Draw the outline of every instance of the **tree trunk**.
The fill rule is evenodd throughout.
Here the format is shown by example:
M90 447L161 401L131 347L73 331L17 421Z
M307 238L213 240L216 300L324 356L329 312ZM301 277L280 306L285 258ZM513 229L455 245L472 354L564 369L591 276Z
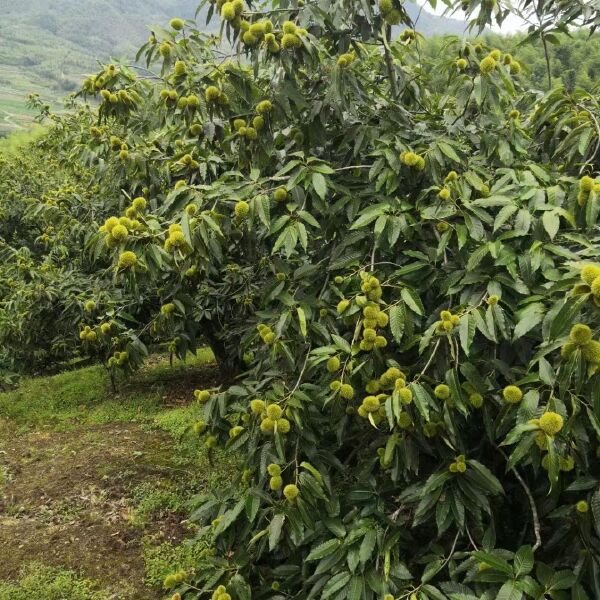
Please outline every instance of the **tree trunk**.
M202 324L202 332L212 350L217 362L222 377L225 383L234 379L242 371L242 364L237 354L229 350L219 334L220 330L210 321L204 321Z

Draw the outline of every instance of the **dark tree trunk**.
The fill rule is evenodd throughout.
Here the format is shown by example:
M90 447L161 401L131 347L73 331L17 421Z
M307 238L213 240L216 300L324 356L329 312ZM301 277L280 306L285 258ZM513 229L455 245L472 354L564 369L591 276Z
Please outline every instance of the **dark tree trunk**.
M202 332L212 350L217 362L222 378L226 383L232 380L242 371L242 364L237 353L230 351L219 334L220 330L210 321L204 321L202 324Z

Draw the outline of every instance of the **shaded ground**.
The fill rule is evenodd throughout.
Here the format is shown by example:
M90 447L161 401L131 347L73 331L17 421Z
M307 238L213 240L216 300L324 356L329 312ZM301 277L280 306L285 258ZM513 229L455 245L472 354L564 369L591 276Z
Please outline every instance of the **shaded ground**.
M206 388L214 385L215 372L211 367L194 365L172 369L161 362L148 367L134 384L128 383L117 396L110 393L100 371L94 368L37 381L35 393L39 395L24 408L33 380L11 395L0 395L0 580L15 580L24 564L33 560L44 565L74 569L88 579L97 580L114 600L147 600L165 597L158 588L151 589L145 582L143 548L168 542L176 543L192 533L185 522L184 498L214 481L206 468L207 459L198 440L189 437L189 426L197 416L198 407L188 406L193 389L201 382ZM46 393L46 404L39 396Z

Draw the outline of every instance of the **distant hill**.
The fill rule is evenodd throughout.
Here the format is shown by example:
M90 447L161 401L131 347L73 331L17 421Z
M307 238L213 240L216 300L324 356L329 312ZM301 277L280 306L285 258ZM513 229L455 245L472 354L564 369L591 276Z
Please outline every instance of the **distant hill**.
M174 15L192 19L197 5L195 0L0 0L0 10L3 17L0 23L0 130L17 126L27 119L24 99L29 92L36 92L47 98L60 98L76 88L85 73L96 68L98 60L133 56L136 48L148 37L148 24L163 23Z
M173 16L193 19L199 0L0 0L0 13L3 17L0 23L0 135L25 124L32 117L26 113L25 98L31 91L49 99L60 99L77 87L85 74L95 69L98 61L104 61L110 58L131 58L148 35L148 26L152 24L165 24ZM407 10L415 20L419 14L417 30L426 35L449 33L462 34L465 28L465 22L432 15L407 2ZM205 23L201 15L198 23ZM213 27L219 27L216 20Z
M443 35L447 35L451 34L461 36L465 33L467 26L466 21L434 15L430 13L411 2L407 2L405 5L407 12L411 18L416 23L415 27L418 32L426 36Z

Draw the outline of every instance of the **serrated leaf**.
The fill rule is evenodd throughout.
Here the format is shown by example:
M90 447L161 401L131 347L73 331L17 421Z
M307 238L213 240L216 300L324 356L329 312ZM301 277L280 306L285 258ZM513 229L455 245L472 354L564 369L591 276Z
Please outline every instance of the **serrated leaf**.
M300 331L303 337L306 338L307 334L307 328L306 315L304 309L299 306L296 309L298 318Z
M346 600L363 600L364 596L364 592L365 582L363 577L359 575L354 575L350 583L348 595Z
M512 568L508 562L502 558L494 554L489 553L484 551L477 551L473 552L473 556L481 563L487 563L490 567L507 575L512 575Z
M280 539L285 518L284 514L279 513L274 516L271 521L269 525L269 548L272 552L278 544Z
M560 227L560 219L556 212L552 211L548 211L543 214L542 220L544 227L550 238L550 239L554 239Z
M516 552L513 563L515 572L515 576L519 577L530 573L534 565L534 555L531 546L523 546Z
M417 409L426 421L428 421L430 408L435 410L436 404L423 386L418 383L411 383L409 386L413 393L413 400Z
M498 213L494 221L494 232L498 230L518 209L517 205L512 204L503 207Z
M405 323L405 318L404 305L400 304L391 307L389 311L389 316L390 330L394 339L398 343L400 343L404 331Z
M233 508L223 514L214 532L214 535L217 536L221 534L227 530L236 520L245 508L246 500L245 496L238 501L238 502Z
M523 336L536 326L542 321L544 314L544 306L540 303L534 303L527 306L519 315L519 319L514 329L513 336L513 340L516 340Z
M404 287L401 291L401 296L406 304L412 311L421 316L424 314L424 308L418 295L415 291L409 288Z
M336 538L334 538L325 542L324 542L313 548L306 558L305 561L319 560L328 556L336 551L340 546L340 541Z
M312 177L312 182L313 188L320 198L324 200L327 194L327 183L325 178L322 174L317 172L313 172Z
M346 573L339 573L335 575L328 581L323 590L321 597L322 600L326 600L331 597L337 592L346 586L352 577L350 573L344 572Z
M459 337L462 348L466 355L469 355L470 348L473 341L476 328L476 323L474 318L471 313L467 313L460 318L459 329Z
M359 559L361 564L365 564L371 557L373 553L375 547L376 541L376 532L373 530L369 530L365 535L361 543L359 554Z
M501 588L498 593L495 600L521 600L523 597L523 592L516 586L515 582L511 581L506 581Z
M596 535L600 536L600 491L596 491L592 496L590 504L592 509L593 522Z

